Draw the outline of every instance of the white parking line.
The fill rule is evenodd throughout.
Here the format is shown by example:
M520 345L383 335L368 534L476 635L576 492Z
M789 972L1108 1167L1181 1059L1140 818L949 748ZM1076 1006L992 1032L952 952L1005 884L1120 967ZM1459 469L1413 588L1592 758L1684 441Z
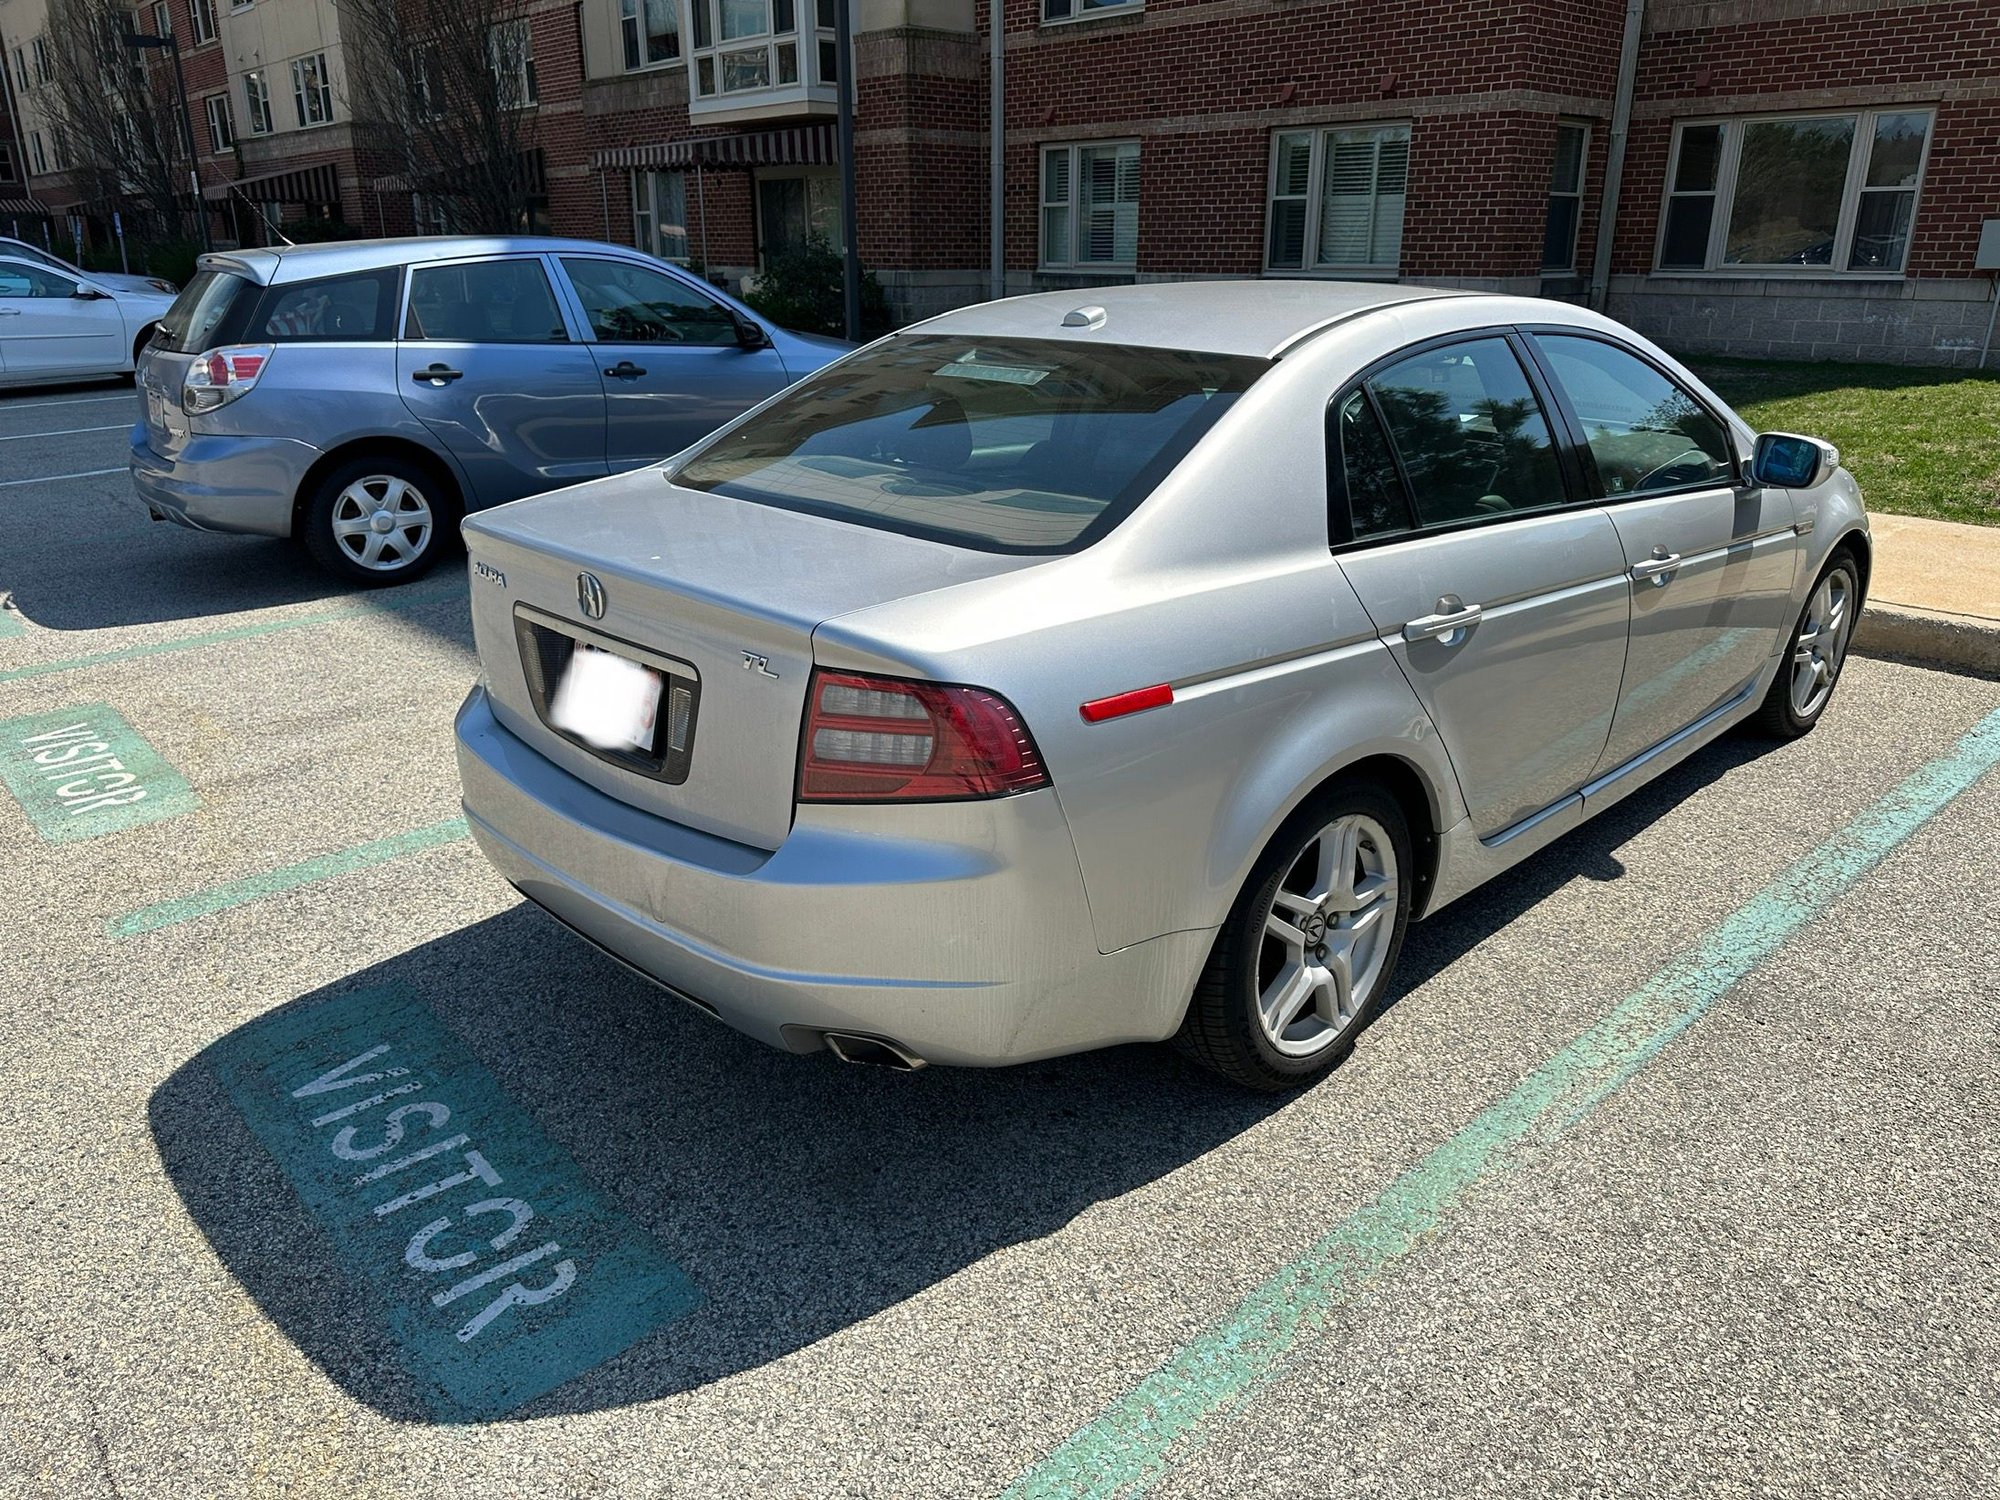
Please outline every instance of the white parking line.
M0 413L74 404L88 404L115 401L133 401L137 398L130 389L116 394L88 397L61 398L19 403L0 402Z
M126 472L125 465L111 468L21 479L0 482L0 487L10 487L30 484L45 483L88 477L95 477Z
M113 431L122 431L127 429L133 424L127 423L22 434L0 435L0 441L9 441Z

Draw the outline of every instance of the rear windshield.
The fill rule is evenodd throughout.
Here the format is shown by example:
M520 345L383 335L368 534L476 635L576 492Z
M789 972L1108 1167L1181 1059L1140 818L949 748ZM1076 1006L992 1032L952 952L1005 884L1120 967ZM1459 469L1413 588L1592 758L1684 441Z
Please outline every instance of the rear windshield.
M684 486L990 551L1030 553L1074 551L1096 540L1131 512L1269 364L1248 357L1072 343L910 335L892 341L797 385L771 407L691 458L673 478Z
M258 289L254 282L226 271L201 269L195 275L161 319L153 342L154 347L175 353L199 353L236 340L240 325L245 321Z

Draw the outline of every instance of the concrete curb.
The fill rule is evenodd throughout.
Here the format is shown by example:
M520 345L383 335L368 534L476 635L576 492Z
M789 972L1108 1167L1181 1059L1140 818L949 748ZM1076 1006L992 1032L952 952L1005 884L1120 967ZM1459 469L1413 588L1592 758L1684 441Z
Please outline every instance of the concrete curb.
M1978 675L2000 677L2000 619L1988 619L1894 603L1869 601L1858 619L1850 646L1854 652L1875 657L1886 657Z

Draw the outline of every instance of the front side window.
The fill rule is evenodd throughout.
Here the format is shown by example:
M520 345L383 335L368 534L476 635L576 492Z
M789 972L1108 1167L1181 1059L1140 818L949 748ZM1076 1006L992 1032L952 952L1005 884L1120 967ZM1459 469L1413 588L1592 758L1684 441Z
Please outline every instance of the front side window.
M253 71L245 75L244 84L247 112L251 133L257 135L270 133L273 127L268 92L263 76L259 72Z
M233 123L228 96L220 94L208 97L204 102L212 152L219 154L231 150L234 144Z
M568 336L541 262L530 259L507 259L418 268L412 272L407 338L474 343L566 343Z
M673 0L620 0L620 26L624 68L629 72L676 60L680 57L678 8Z
M1042 153L1041 262L1044 267L1114 268L1131 269L1136 265L1139 218L1139 143L1125 143L1045 146Z
M330 122L333 117L330 83L324 54L316 54L292 62L291 69L298 123L301 128Z
M676 171L638 171L633 174L634 246L661 259L684 262L688 257L684 175Z
M1685 487L1726 485L1735 481L1730 442L1722 423L1681 386L1639 357L1605 341L1577 336L1538 334L1535 339L1581 424L1603 496L1609 498Z
M1930 110L1887 110L1682 124L1677 130L1656 264L1661 270L1814 270L1894 274L1904 268L1933 116Z
M214 0L190 0L190 10L194 40L197 45L213 41L217 33L217 20Z
M1575 269L1584 172L1588 154L1589 131L1587 125L1558 123L1557 128L1541 268L1546 272L1567 272Z
M394 313L401 280L400 267L274 286L265 292L252 325L252 339L281 343L328 341L387 341L393 337Z
M32 266L16 261L0 262L0 297L43 299L70 298L77 292L79 283L38 266Z
M584 308L595 339L609 343L654 343L699 346L734 346L738 340L736 321L728 309L709 297L664 273L628 263L581 257L564 257L561 262Z
M1547 419L1515 354L1505 339L1493 336L1429 350L1395 364L1367 381L1407 480L1418 526L1431 527L1490 519L1564 504L1566 497Z
M1270 270L1395 272L1398 268L1407 188L1410 139L1408 124L1278 132L1274 137L1268 201L1266 265Z
M704 447L672 477L684 486L988 551L1044 554L1077 550L1102 536L1139 505L1269 364L1242 356L1024 340L905 335L808 378L750 420Z

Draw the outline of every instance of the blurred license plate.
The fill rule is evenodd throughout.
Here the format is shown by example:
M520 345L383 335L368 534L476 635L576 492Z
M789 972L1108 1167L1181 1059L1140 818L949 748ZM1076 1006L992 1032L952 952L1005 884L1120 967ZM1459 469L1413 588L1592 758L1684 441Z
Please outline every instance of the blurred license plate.
M551 702L549 713L551 724L601 749L651 754L664 682L660 673L610 652L579 644L572 655Z

